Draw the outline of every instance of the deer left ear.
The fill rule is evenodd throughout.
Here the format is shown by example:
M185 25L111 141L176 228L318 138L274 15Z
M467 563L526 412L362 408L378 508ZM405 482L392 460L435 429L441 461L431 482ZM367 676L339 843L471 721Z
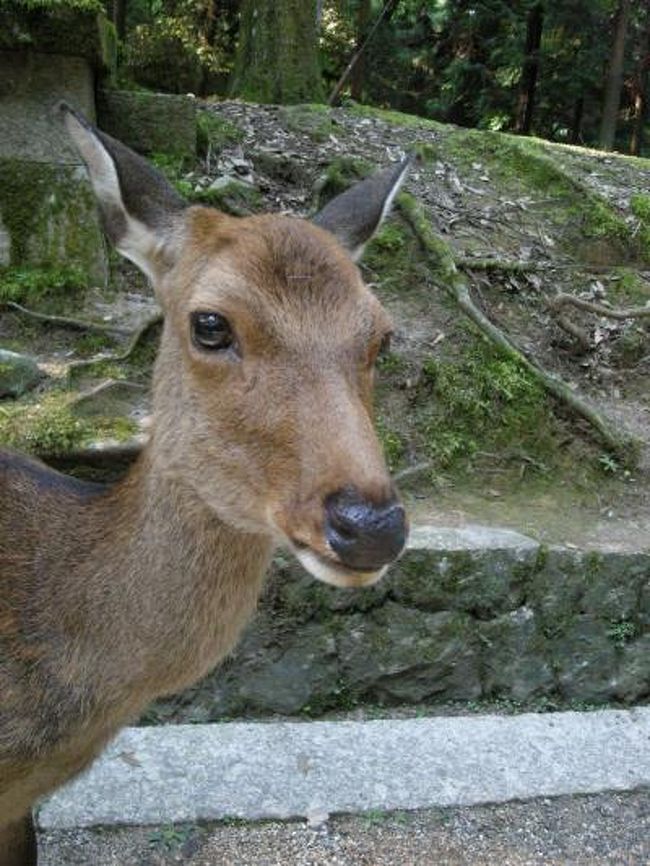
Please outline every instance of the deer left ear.
M365 245L375 233L389 212L396 196L416 156L412 153L398 165L380 171L363 180L330 201L312 220L316 225L331 232L349 252L355 262L361 257Z
M174 228L186 204L162 175L145 160L124 145L94 127L62 101L57 107L67 131L74 142L86 166L99 207L105 232L118 251L131 260L155 283L170 256Z

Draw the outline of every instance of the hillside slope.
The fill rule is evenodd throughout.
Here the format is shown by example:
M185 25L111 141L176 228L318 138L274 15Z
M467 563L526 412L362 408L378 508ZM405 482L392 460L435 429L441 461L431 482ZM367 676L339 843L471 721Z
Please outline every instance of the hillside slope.
M487 521L509 524L548 540L638 545L650 517L650 418L648 396L648 318L616 319L565 305L557 315L550 302L560 293L604 306L644 308L650 301L650 162L487 132L468 131L407 116L355 107L330 110L315 106L264 107L232 102L201 105L205 155L197 166L183 166L161 155L157 161L187 196L240 213L271 209L309 216L320 202L375 166L385 165L415 148L421 157L406 183L436 234L446 243L469 287L474 302L532 361L562 379L603 413L617 430L637 441L634 459L611 448L589 424L551 396L530 373L486 341L450 297L411 227L398 212L368 249L361 268L395 318L393 349L379 364L378 424L389 459L417 516L442 524ZM116 358L127 339L120 333L83 334L41 325L6 307L0 318L0 345L34 354L51 378L17 403L3 403L0 432L5 441L43 453L61 453L102 437L127 438L146 423L146 386L153 347L144 340L127 360ZM0 277L0 298L12 297L48 313L75 313L131 332L155 313L155 304L142 280L130 268L115 264L112 285L66 296L66 291L15 290L15 275ZM108 378L120 384L98 389Z

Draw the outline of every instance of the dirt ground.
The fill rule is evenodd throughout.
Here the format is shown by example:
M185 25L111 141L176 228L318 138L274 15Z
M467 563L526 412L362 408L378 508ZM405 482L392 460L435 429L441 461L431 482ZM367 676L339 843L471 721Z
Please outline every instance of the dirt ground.
M588 866L646 866L650 861L650 790L639 792L571 797L468 808L438 809L416 812L334 817L314 827L305 822L269 822L257 824L82 830L41 835L41 866L170 866L181 863L190 866Z

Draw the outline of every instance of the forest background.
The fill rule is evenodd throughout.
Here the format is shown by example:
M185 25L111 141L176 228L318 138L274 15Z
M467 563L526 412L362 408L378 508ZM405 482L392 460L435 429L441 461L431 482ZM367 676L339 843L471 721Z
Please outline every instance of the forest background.
M650 4L645 0L418 0L110 0L103 6L115 24L118 40L118 83L123 87L144 87L171 92L243 98L263 103L334 102L348 98L468 127L531 134L554 141L600 147L640 155L650 152L650 137L647 133L650 56ZM75 0L80 6L101 5L99 0Z

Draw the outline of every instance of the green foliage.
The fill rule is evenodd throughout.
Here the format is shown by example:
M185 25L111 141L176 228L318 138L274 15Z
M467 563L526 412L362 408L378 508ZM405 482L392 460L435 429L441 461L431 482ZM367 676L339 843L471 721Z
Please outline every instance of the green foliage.
M0 302L12 301L23 304L31 305L43 300L56 298L67 299L84 290L88 284L88 278L81 268L72 266L59 268L37 268L21 267L0 269Z
M177 850L188 841L197 830L195 826L184 826L166 825L154 831L148 836L149 847L169 852Z
M197 117L197 151L200 156L206 156L209 150L212 154L217 154L225 147L242 141L244 137L243 130L230 121L208 111L200 111Z
M417 426L425 438L430 456L440 468L449 467L461 459L472 458L480 448L505 449L509 446L538 453L552 448L552 429L550 408L544 391L526 370L511 359L503 357L487 343L479 342L457 362L443 361L430 357L423 362L418 398Z
M405 453L405 444L400 434L389 426L387 420L379 414L375 421L375 427L384 451L385 458L389 468L392 472L398 466Z
M615 643L615 645L622 648L636 637L638 633L637 626L633 622L626 620L621 620L612 623L607 632L608 637Z
M98 12L103 11L103 5L101 0L13 0L14 4L29 10L34 9L51 10L66 9L84 11Z

